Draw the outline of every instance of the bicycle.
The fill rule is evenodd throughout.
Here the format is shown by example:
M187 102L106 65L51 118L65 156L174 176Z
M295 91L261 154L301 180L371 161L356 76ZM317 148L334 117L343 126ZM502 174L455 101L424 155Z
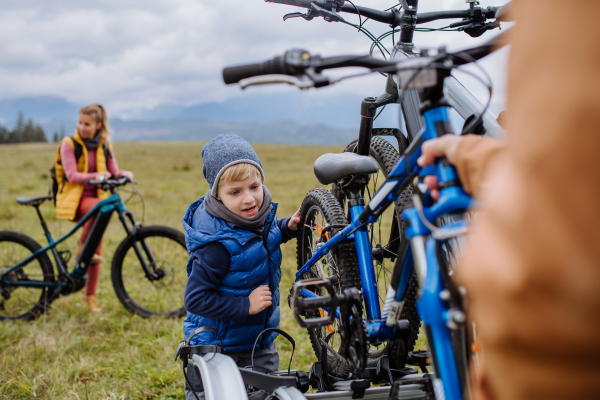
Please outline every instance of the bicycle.
M52 302L60 296L65 296L81 290L85 286L87 279L86 273L113 213L116 212L128 236L118 246L113 257L111 268L111 278L114 290L121 304L130 312L146 318L156 315L179 317L185 315L185 308L181 305L187 277L184 269L178 267L186 263L189 256L185 244L184 234L172 228L163 226L142 226L128 209L115 189L133 182L125 177L117 180L94 180L86 182L111 193L109 197L101 201L91 210L66 234L57 240L53 239L38 206L53 199L53 195L17 198L19 204L34 207L49 244L43 247L30 237L15 231L0 231L0 319L35 319L47 310ZM70 251L59 251L56 246L74 234L92 216L97 217L71 273L67 268L71 256ZM48 253L52 253L56 267L56 274Z
M364 373L368 368L369 345L405 339L414 327L402 315L413 272L417 274L420 294L417 307L425 328L435 371L433 386L437 398L462 399L469 396L467 372L471 351L461 293L450 278L451 260L445 247L450 246L449 242L466 233L468 219L464 217L474 202L462 188L455 169L444 159L439 159L434 166L420 168L417 163L423 142L453 131L448 116L449 103L444 92L444 84L453 69L489 54L492 47L498 44L498 39L484 45L457 53L448 53L441 48L436 54L422 52L421 57L398 61L387 61L364 56L319 57L298 49L287 51L285 55L263 63L226 68L223 72L225 83L239 83L242 87L271 83L287 83L303 88L328 86L341 79L330 79L322 74L323 70L350 66L367 68L374 72L395 72L402 99L412 91L420 95L425 128L415 136L380 188L365 206L363 192L371 175L377 171L379 165L370 156L348 153L323 155L315 163L315 175L322 184L338 183L348 200L350 219L346 218L337 198L328 191L319 188L309 192L302 205L302 232L308 245L298 249L308 259L298 271L290 301L295 316L300 326L321 331L320 344L327 349L320 358L324 368L330 366L322 360L331 352L339 361L334 367L340 372ZM383 212L401 199L410 184L428 175L437 175L441 197L435 202L427 195L412 195L414 207L402 210L402 232L406 239L401 241L382 313L380 309L368 225L377 223ZM388 367L390 383L409 372ZM334 349L327 343L335 333L340 337L339 351ZM483 111L472 122L468 129L478 125L484 117ZM311 279L301 279L312 272L319 276ZM376 370L385 369L381 359ZM366 314L364 319L362 309L363 301ZM455 221L442 220L448 216ZM362 293L355 290L362 286Z
M463 30L474 38L499 26L499 21L504 19L506 9L502 7L478 8L478 2L469 1L469 9L436 12L418 13L418 2L414 0L400 2L399 6L385 11L381 11L346 3L341 0L318 1L304 0L266 0L267 2L284 4L307 8L308 14L295 13L284 15L284 21L290 18L301 17L309 21L319 16L330 22L341 22L359 29L373 40L370 53L377 47L386 56L381 40L398 33L400 38L389 55L391 60L408 60L420 55L413 43L414 32L433 29L416 27L421 24L443 19L463 18L462 21L451 24L442 30ZM404 152L424 127L424 121L419 111L422 105L418 89L407 89L401 98L398 94L398 86L391 73L387 78L385 92L377 97L367 97L361 103L361 120L358 137L345 148L344 152L351 152L361 155L370 155L377 163L377 168L361 191L368 202L383 185ZM402 211L412 205L411 195L414 187L410 183L396 202L395 207L387 209L369 228L369 239L375 264L375 285L379 294L379 309L384 307L396 260L405 260L407 252L403 247ZM496 120L454 77L450 76L444 81L448 101L465 120L463 132L502 137L502 130ZM389 355L390 364L398 370L405 365L409 352L414 349L420 326L419 318L416 308L417 282L414 276L409 283L401 317L410 321L411 329L408 338L399 339L383 348L370 348L368 362L370 366L376 365L383 355ZM351 219L350 208L352 201L344 194L346 182L331 182L331 192L340 204L341 211L324 218L324 209L329 207L320 192L315 192L306 205L310 211L302 215L303 221L312 220L318 217L327 221ZM373 122L387 104L400 103L406 129L404 134L399 129L373 128ZM298 270L307 263L314 251L311 235L300 228L298 244ZM346 266L345 260L341 269L353 271L339 282L337 292L349 287L361 287L361 280L355 266ZM389 25L393 29L377 38L364 29L364 17ZM313 349L319 360L323 354L320 342L332 331L310 329L309 334ZM272 62L253 65L255 75L272 73L278 63ZM329 356L330 368L338 375L347 374L347 368L339 369L335 356ZM341 12L356 14L361 18L359 25L350 24L341 16ZM319 267L318 271L309 271L303 276L297 275L298 279L310 277L325 277L325 270ZM383 137L394 137L397 142L398 151ZM310 225L322 230L326 222L312 221ZM455 242L450 247L457 247Z

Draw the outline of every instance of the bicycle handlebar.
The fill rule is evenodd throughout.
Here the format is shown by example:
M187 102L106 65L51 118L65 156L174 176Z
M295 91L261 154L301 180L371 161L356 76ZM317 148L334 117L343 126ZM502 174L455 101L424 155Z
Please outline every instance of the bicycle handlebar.
M306 75L313 81L315 87L325 86L331 83L328 78L318 74L321 70L345 67L362 67L374 70L380 69L400 70L406 61L383 60L369 56L359 56L353 55L328 57L312 56L306 50L294 49L286 52L283 56L279 56L265 62L228 67L223 70L223 79L226 84L237 83L243 79L264 75L274 75L278 74L295 76ZM482 58L487 55L495 48L505 45L505 32L482 45L454 53L449 54L453 59L453 66L462 65ZM273 83L278 80L273 80L265 83ZM281 80L281 82L292 83L289 81Z
M130 182L134 182L129 179L130 178L125 177L121 177L121 178L115 180L111 179L106 180L104 179L97 179L86 181L86 185L96 186L103 185L101 186L114 187L112 188L122 186Z
M396 26L400 25L402 14L397 11L382 11L360 6L355 6L348 4L344 4L339 11L354 14L360 13L360 15L379 22ZM471 10L456 10L454 11L441 11L435 12L417 13L416 20L416 24L421 24L431 22L436 20L445 19L466 18L470 16ZM295 6L310 9L313 2L320 7L325 7L325 1L321 0L265 0L266 2L282 4ZM497 18L499 11L507 6L501 7L489 7L481 9L482 15L488 18Z

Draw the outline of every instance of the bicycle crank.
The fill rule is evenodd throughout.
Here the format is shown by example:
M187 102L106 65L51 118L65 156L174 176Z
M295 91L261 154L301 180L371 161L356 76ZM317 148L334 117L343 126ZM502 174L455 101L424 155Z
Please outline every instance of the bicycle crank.
M338 296L341 318L341 331L343 356L350 364L357 375L363 372L367 365L369 336L361 310L361 296L359 290L355 288L344 289L343 294Z

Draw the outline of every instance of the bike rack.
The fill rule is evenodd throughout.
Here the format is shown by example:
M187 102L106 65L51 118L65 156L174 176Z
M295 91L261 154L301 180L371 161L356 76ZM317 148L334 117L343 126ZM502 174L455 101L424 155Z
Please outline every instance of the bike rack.
M192 365L198 368L202 377L203 386L206 399L216 399L247 400L248 398L245 386L237 365L232 358L219 353L209 353L204 355L193 354L187 366Z
M377 400L420 400L435 399L432 388L433 374L425 373L408 374L396 380L390 385L370 387L371 383L368 379L338 380L333 383L333 390L325 392L309 393L303 393L294 386L280 386L268 391L261 399L280 400L350 400L354 399ZM287 371L280 371L273 375L250 371L252 375L246 374L248 370L240 369L230 357L219 353L208 353L203 355L193 354L188 361L190 365L198 368L201 375L206 400L248 400L249 398L243 376L251 376L253 383L262 378L266 382L266 386L270 386L284 375L288 378ZM319 363L314 364L310 374L315 374L316 367Z

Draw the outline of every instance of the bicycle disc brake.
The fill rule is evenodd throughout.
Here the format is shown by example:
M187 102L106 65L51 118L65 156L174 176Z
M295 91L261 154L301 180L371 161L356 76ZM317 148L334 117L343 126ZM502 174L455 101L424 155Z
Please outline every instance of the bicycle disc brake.
M360 292L355 288L350 288L343 291L343 299L340 299L340 309L342 324L342 342L343 356L350 364L354 369L356 374L360 374L365 368L367 364L369 337L361 310L361 305Z

